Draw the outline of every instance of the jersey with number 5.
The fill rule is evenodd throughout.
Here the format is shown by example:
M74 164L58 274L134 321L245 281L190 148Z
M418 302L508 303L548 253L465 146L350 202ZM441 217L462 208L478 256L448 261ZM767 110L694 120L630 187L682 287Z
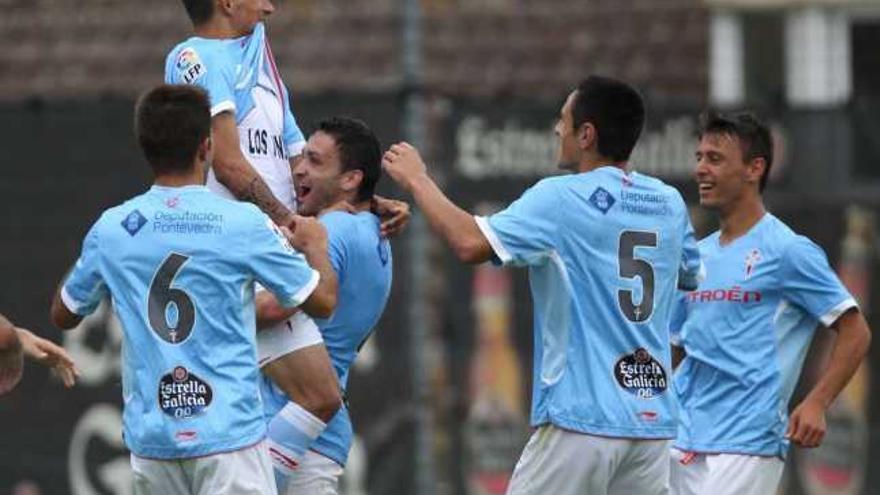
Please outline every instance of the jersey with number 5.
M550 423L565 429L596 435L632 438L674 438L676 431L676 409L672 392L668 324L677 288L695 288L700 267L698 249L683 199L676 190L655 178L613 167L601 167L590 172L541 180L502 212L476 220L500 262L528 267L534 307L534 370L531 421L534 426Z
M300 305L318 284L318 274L290 246L271 221L253 205L223 199L202 186L171 188L154 186L147 192L103 213L87 234L80 257L62 289L62 299L70 311L82 315L90 314L107 294L123 326L122 375L124 440L134 454L152 458L185 458L235 450L259 442L265 435L255 350L254 281L258 281L273 292L286 307Z

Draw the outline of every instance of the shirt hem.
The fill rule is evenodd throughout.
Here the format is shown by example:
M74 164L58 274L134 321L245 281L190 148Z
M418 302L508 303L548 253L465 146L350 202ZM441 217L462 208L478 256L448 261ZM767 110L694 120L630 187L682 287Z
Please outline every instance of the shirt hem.
M780 452L780 448L770 450L753 447L738 445L722 445L700 444L684 444L677 441L673 443L672 447L678 450L686 452L692 452L707 455L724 454L763 457L777 457L784 458L784 455Z
M211 117L215 117L221 113L229 111L234 113L236 109L235 103L227 100L228 101L222 101L211 107L210 112Z
M551 424L557 427L579 433L605 437L633 439L660 440L671 440L676 437L677 427L673 426L648 428L623 428L615 426L590 424L557 416L551 416L531 424L535 427L547 424Z
M858 308L856 301L851 297L849 297L821 316L820 320L823 325L827 327L831 327L847 310L854 308Z
M507 264L514 260L512 256L504 246L500 239L497 235L486 217L476 216L474 218L478 227L491 246L494 252L503 264Z
M162 460L171 460L197 458L233 452L253 447L262 442L266 437L265 433L260 433L259 435L246 437L246 440L229 444L231 439L214 442L191 449L170 449L166 447L159 448L155 447L139 448L133 448L130 444L128 446L133 455L143 459Z
M312 276L308 282L298 291L292 297L289 304L285 305L288 307L294 307L299 306L307 300L317 287L320 280L320 276L319 272L313 269L312 272Z
M60 297L63 303L70 312L75 314L79 316L84 316L81 312L82 308L84 308L85 304L80 303L73 298L69 293L66 286L63 286L60 293Z

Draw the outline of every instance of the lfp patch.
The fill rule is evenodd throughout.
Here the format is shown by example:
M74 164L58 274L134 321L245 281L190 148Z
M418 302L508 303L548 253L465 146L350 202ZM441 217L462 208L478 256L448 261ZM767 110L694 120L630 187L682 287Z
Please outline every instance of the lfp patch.
M195 49L191 48L186 48L180 52L177 58L176 65L180 79L187 84L192 84L207 73L207 69Z
M202 413L211 403L213 399L213 390L209 384L190 372L184 366L177 366L172 371L161 378L158 389L158 404L164 413L176 419L187 419Z

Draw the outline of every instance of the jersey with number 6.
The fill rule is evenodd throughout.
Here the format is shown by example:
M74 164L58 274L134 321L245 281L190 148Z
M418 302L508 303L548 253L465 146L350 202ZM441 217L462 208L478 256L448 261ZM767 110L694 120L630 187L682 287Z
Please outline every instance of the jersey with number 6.
M669 319L677 286L694 288L700 268L699 255L684 201L676 190L654 178L615 167L601 167L590 172L543 179L502 212L476 221L502 263L528 266L534 307L534 370L531 421L534 426L550 423L564 429L595 435L631 438L673 438L676 431L676 409L670 381Z
M152 458L185 458L235 450L261 441L265 433L256 362L254 292L255 280L269 289L288 307L300 305L316 287L319 276L290 246L271 221L253 205L223 199L202 186L168 188L153 186L149 191L103 213L86 236L80 257L62 289L62 299L69 310L82 316L93 311L103 297L109 295L123 328L122 385L124 404L124 440L134 454Z

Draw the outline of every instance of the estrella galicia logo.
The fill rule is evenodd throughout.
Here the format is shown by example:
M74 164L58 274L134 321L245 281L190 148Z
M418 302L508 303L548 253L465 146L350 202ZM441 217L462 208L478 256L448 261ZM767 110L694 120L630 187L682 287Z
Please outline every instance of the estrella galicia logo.
M616 201L612 195L608 191L601 187L598 187L589 198L590 203L604 214L606 214L615 203Z
M164 413L176 419L187 419L202 413L211 403L213 399L213 391L210 385L182 366L177 366L169 373L164 375L160 380L158 391L158 404Z
M623 389L639 398L649 399L658 397L666 391L668 382L666 373L662 365L644 348L639 348L632 354L625 355L615 364L614 375L618 383Z
M147 222L147 220L138 210L134 210L123 220L122 225L123 227L132 237L136 235Z

